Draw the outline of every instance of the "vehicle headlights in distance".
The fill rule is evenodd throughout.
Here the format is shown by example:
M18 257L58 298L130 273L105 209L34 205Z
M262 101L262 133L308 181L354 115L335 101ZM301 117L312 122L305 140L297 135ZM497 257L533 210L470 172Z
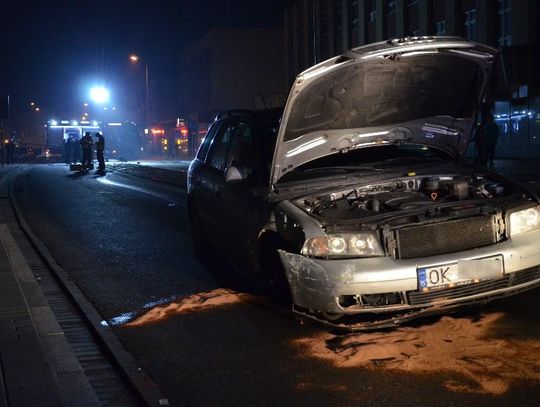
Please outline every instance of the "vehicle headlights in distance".
M536 206L511 213L509 217L510 227L510 235L513 236L530 231L536 229L540 228L540 206Z
M374 233L345 233L320 237L314 237L309 239L305 242L301 252L304 255L311 257L336 258L337 257L364 257L383 256L384 254L378 239Z

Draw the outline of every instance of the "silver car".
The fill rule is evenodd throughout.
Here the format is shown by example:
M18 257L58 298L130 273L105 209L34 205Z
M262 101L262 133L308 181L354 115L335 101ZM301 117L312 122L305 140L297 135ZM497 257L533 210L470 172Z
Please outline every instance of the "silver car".
M295 313L338 327L357 330L392 326L415 318L524 291L540 285L540 208L538 198L527 188L485 168L463 165L463 157L476 128L476 121L498 58L496 49L452 37L419 37L387 41L357 48L315 66L297 75L279 124L257 119L258 113L230 112L217 119L188 172L188 203L196 250L200 253L214 248L248 273L274 283L282 278L289 288Z

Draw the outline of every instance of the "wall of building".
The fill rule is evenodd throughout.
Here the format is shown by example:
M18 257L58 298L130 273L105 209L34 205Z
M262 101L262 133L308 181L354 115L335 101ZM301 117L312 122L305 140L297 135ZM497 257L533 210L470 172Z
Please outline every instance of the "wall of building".
M182 85L179 98L179 110L185 118L196 118L199 122L210 121L217 112L232 109L259 109L283 106L287 95L287 88L283 49L283 28L266 28L264 29L217 29L212 31L182 54L180 60Z
M540 20L540 5L537 0L295 0L289 5L284 13L285 31L285 58L287 69L287 80L290 85L298 73L315 64L349 49L371 43L397 37L428 35L442 35L459 36L500 48L504 63L503 83L498 85L499 90L491 103L490 110L494 113L501 132L498 155L511 157L540 155L540 89L538 76L535 72L540 62L540 30L538 24Z

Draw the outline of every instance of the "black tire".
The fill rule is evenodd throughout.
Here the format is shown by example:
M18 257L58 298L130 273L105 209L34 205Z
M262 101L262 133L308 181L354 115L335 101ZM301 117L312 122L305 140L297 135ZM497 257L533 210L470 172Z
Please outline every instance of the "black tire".
M263 279L268 282L270 289L270 294L280 302L289 303L292 301L288 280L277 250L281 248L286 249L283 242L277 235L270 233L261 238L259 250L259 266L264 275Z

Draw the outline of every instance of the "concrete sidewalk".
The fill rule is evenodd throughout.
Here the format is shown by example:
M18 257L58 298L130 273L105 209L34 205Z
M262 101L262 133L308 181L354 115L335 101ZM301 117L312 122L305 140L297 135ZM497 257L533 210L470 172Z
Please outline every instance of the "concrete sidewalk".
M77 405L100 406L99 401L65 338L64 334L48 304L39 284L26 261L7 224L0 222L0 363L1 383L0 406L44 406Z
M27 262L25 254L14 237L15 233L21 234L15 219L8 195L7 187L3 177L5 170L0 170L0 407L9 406L74 406L78 405L99 406L100 402L77 359L44 295L43 290Z

